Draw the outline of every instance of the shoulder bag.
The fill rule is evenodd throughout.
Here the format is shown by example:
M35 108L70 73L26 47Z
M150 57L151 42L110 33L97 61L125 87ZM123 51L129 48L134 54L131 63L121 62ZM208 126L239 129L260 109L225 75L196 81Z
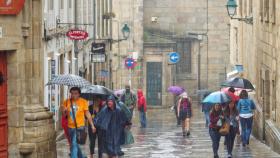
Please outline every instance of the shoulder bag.
M71 102L71 107L73 114L75 126L76 132L77 143L81 145L84 145L86 143L87 135L86 128L82 128L78 129L77 126L76 117L74 111L74 109L72 103L72 99L70 100Z

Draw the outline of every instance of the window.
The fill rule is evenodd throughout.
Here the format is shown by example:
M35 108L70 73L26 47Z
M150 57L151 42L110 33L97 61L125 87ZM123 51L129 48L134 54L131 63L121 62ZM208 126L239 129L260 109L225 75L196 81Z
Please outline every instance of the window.
M179 64L178 62L176 69L177 67L177 73L181 74L185 73L189 73L193 72L191 70L192 66L191 68L192 63L190 62L192 62L191 57L192 57L191 54L191 45L188 41L187 43L185 42L181 42L177 44L177 51L180 55L181 58L180 59Z
M272 80L272 111L273 115L272 113L273 117L273 121L276 121L276 115L277 117L276 113L277 115L276 111L277 101L277 97L276 92L277 94L276 88L276 84L275 80Z
M260 20L263 21L263 15L264 9L263 4L263 0L260 0L260 12L259 10L260 15L258 16L260 16Z
M53 10L54 8L54 0L48 0L48 10Z
M64 9L64 0L60 0L59 3L60 1L60 9Z
M244 2L244 5L243 9L244 9L243 11L243 15L246 17L248 14L247 10L248 12L248 5L247 4L248 0L244 0L243 4Z
M249 16L252 16L253 12L253 7L252 0L249 0L249 6L248 4L249 8Z
M265 22L269 22L269 1L271 0L264 0L264 18Z
M69 8L72 8L72 0L69 0L68 3Z
M269 0L271 1L270 4L270 10L269 8L270 12L269 11L270 14L269 21L274 24L276 20L276 0Z
M243 6L242 2L244 1L240 0L239 1L239 14L241 18L243 14L242 13L243 9L242 5Z

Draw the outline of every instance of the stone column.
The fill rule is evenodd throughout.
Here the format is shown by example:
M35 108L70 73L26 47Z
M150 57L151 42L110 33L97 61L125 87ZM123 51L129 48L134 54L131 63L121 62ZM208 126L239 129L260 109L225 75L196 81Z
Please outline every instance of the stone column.
M8 91L9 131L9 157L19 157L38 158L45 157L52 158L56 157L55 133L52 115L43 105L43 74L43 58L41 29L42 25L42 5L40 0L27 0L25 4L22 14L16 17L20 19L15 19L18 23L22 22L22 34L18 34L17 37L22 40L14 53L8 53Z

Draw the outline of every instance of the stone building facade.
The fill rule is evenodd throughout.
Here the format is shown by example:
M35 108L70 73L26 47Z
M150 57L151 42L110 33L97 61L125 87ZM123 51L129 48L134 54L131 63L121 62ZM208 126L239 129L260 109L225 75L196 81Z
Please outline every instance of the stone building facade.
M0 106L0 133L1 137L0 144L0 157L5 158L9 157L14 158L26 157L35 158L45 157L52 158L56 157L56 152L54 124L52 119L53 115L48 110L44 108L43 94L44 90L43 74L43 55L42 36L41 32L42 26L42 1L38 0L29 0L24 2L23 7L17 15L0 15L0 25L1 29L0 48L1 81L0 88L1 93ZM1 3L1 10L5 4ZM20 5L15 6L19 7Z
M117 1L113 1L113 5L112 10L116 15L114 19L112 19L112 40L119 40L119 42L115 41L112 45L112 52L111 56L112 62L112 80L114 84L113 89L123 89L125 85L131 85L133 89L141 88L143 79L143 67L142 63L143 59L143 0L121 0ZM133 69L130 70L125 67L125 59L129 57L133 57L137 63L137 66ZM130 29L130 34L127 40L121 40L124 39L121 28L125 25L123 24L127 24Z
M253 24L248 24L243 21L231 20L230 49L230 61L231 66L238 64L244 65L244 71L243 76L251 81L256 86L256 91L250 94L257 104L254 120L254 135L261 140L272 147L275 151L280 152L280 121L279 108L280 102L279 95L280 86L279 79L280 75L279 62L279 39L280 41L279 33L280 23L279 19L280 13L280 3L276 0L260 0L256 1L248 0L238 1L237 13L236 17L244 18L247 17L253 17Z
M159 62L163 64L163 70L168 69L162 79L166 81L159 82L155 82L156 86L148 83L149 79L149 71L146 66L143 68L144 74L147 78L144 82L145 91L149 102L152 98L157 97L159 101L156 103L150 103L154 105L160 103L160 105L168 106L173 105L171 95L167 93L167 88L172 85L178 85L184 87L190 95L195 96L198 89L204 89L215 90L219 89L221 82L225 80L228 67L227 62L229 58L229 32L228 19L224 0L208 1L210 0L198 0L194 1L190 0L179 0L175 2L171 0L167 0L163 1L159 0L144 0L144 65L151 63L150 57L157 58L154 62ZM172 52L178 52L181 57L180 61L175 66L170 66L168 62L163 60L168 60L168 52L164 52L162 49L167 47Z

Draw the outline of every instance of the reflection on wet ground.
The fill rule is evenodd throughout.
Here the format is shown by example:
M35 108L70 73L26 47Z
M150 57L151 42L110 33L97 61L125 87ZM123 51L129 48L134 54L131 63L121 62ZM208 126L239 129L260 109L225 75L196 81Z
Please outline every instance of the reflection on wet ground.
M208 133L208 129L205 126L203 116L199 107L195 107L194 110L194 116L192 120L191 134L189 138L182 138L181 128L176 125L175 117L173 112L168 109L149 109L147 115L148 123L147 128L144 129L139 127L138 113L136 112L133 119L133 123L132 131L134 136L135 142L134 144L123 147L123 150L126 158L209 158L213 157L211 145L211 141ZM233 152L233 157L238 158L280 158L280 156L274 152L272 152L270 148L253 138L251 138L250 146L245 148L237 142ZM58 157L67 157L69 152L67 144L65 140L58 142ZM222 137L219 151L220 157L227 157L226 146L223 145L224 140ZM84 149L89 154L88 146L85 146Z

